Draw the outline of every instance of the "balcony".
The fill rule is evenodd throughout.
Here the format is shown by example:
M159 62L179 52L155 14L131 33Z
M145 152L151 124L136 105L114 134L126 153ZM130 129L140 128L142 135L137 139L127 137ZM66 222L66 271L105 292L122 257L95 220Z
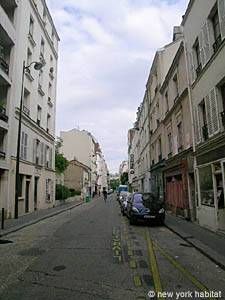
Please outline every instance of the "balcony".
M6 157L6 153L4 148L6 147L4 147L5 143L5 138L7 131L1 128L0 129L0 159L5 159Z
M23 107L23 112L27 115L29 116L30 115L30 111L24 104Z
M208 126L206 125L205 124L202 128L202 135L205 142L209 137L208 134Z
M200 74L202 70L202 67L201 62L196 69L196 75L199 76L199 74Z
M6 62L4 58L0 53L0 67L8 76L9 70L9 66L7 62Z
M224 111L219 114L221 114L221 118L223 126L225 127L225 111Z
M220 34L213 44L213 48L215 54L216 53L220 46L222 42L221 36Z
M174 103L176 103L179 98L179 94L178 93L174 99Z

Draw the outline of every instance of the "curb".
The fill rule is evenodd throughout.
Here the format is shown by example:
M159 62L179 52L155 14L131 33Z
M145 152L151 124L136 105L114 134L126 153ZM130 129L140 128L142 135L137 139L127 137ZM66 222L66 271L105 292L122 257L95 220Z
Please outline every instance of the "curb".
M184 237L183 235L176 230L165 223L165 227L185 241L185 242L189 244L210 260L217 265L223 270L225 271L225 264L222 263L210 254L202 247L198 246L193 242L189 241L189 239Z
M60 214L68 210L70 210L74 208L83 204L85 204L86 203L82 201L82 202L76 204L58 211L51 213L48 214L35 220L31 221L28 222L21 225L16 226L5 230L6 231L0 234L0 238L9 234L12 233L16 232L24 228L35 224L40 222L41 221L52 217Z

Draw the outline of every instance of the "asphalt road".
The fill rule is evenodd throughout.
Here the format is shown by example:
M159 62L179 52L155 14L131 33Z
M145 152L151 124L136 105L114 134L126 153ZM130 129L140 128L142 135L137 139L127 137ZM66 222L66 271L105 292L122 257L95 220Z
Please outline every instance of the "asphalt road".
M0 244L0 299L9 300L76 300L121 299L125 300L154 298L156 294L162 299L218 299L225 299L225 272L180 238L165 227L153 226L130 226L126 218L121 216L118 203L112 194L106 204L103 199L98 199L56 216L45 220L3 238L13 242L6 244Z

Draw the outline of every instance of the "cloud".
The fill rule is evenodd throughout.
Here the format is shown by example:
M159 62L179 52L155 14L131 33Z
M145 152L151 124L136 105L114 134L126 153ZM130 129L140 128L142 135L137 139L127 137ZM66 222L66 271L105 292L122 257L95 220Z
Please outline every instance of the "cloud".
M70 129L78 126L82 129L86 129L92 132L100 143L111 172L118 171L119 163L127 157L127 130L134 124L136 108L142 100L149 71L154 54L156 50L171 41L173 25L180 25L182 15L185 11L188 0L122 0L118 1L110 0L63 0L47 0L48 5L61 39L59 57L58 80L57 113L57 131Z

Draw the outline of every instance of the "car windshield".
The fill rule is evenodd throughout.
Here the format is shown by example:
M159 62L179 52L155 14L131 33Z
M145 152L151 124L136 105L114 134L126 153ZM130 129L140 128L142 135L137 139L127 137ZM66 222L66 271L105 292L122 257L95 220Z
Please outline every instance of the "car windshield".
M139 203L143 203L143 198L142 194L134 194L133 201L133 203L138 204Z

